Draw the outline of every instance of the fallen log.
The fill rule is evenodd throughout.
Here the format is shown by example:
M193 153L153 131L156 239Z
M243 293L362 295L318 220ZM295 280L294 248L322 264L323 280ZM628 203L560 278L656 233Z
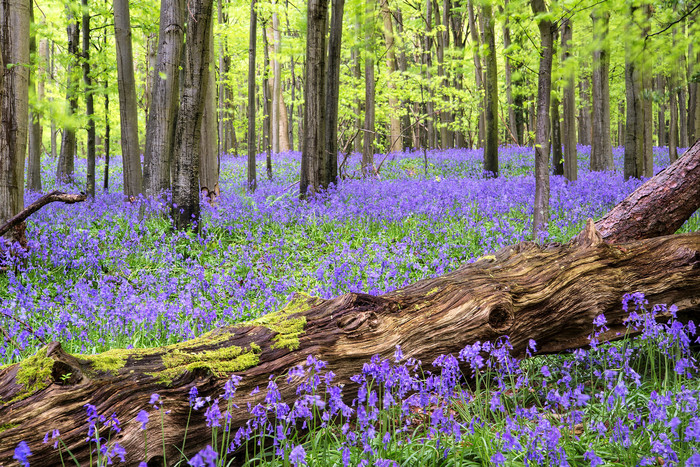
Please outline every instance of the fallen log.
M700 139L673 164L667 167L646 182L611 210L595 224L604 240L611 243L616 243L671 234L678 230L689 217L700 208Z
M13 228L21 224L31 215L46 205L53 202L61 202L69 204L85 201L87 196L84 194L70 194L56 190L42 196L10 219L0 227L0 238Z
M189 413L187 394L196 385L201 395L217 397L231 374L241 375L232 422L234 428L244 425L250 416L245 408L263 401L264 391L251 395L255 387L265 388L270 375L285 376L289 369L305 362L309 354L321 358L336 375L335 381L347 383L375 353L390 358L398 344L405 354L429 365L439 354L454 353L477 341L493 341L509 335L515 356L523 356L530 338L536 340L540 352L551 353L588 345L594 318L605 313L609 330L597 338L602 342L618 338L626 331L620 300L625 293L643 291L650 303L676 303L680 320L700 317L700 233L666 236L613 244L602 239L615 234L616 225L599 231L590 220L583 232L569 244L543 246L527 242L505 248L441 277L425 280L379 297L350 293L328 301L301 295L281 311L246 323L220 328L190 341L159 348L108 351L97 356L68 355L55 341L27 360L0 369L0 464L11 464L14 450L20 441L28 442L35 465L59 465L58 451L41 442L46 432L57 428L68 449L83 464L91 453L85 441L88 423L84 404L94 404L99 414L118 416L122 431L111 438L126 448L128 466L143 460L144 435L135 416L147 406L152 393L158 393L165 401L163 439L159 422L147 426L149 465L157 465L165 443L168 459L177 459ZM186 452L193 453L211 442L211 433L200 413L189 420ZM278 385L283 398L290 404L295 398L298 382ZM640 239L653 233L637 230ZM697 150L691 158L700 158Z

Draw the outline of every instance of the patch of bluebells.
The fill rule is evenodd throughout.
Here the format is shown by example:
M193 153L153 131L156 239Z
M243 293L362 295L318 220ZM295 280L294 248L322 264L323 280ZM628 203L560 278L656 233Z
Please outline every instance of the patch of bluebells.
M499 180L481 177L481 150L428 150L428 175L423 174L423 153L412 151L388 155L376 179L351 178L358 173L359 155L352 155L347 165L350 177L325 194L302 202L296 196L300 154L292 152L274 156L274 181L262 178L254 195L245 193L246 164L244 159L224 154L221 163L221 196L213 206L203 201L202 234L196 235L171 231L166 206L160 199L141 199L134 203L125 202L121 193L121 166L119 156L111 159L110 193L99 193L94 200L72 205L50 204L29 218L27 236L30 248L26 260L20 260L1 278L0 323L5 331L0 337L0 365L15 362L33 353L42 341L59 340L70 352L93 353L109 349L161 345L189 339L218 326L279 309L294 292L304 291L327 299L350 291L381 294L424 278L444 274L479 256L530 237L534 183L532 172L533 157L531 148L505 147L500 149L501 173ZM638 186L639 180L624 181L621 172L589 173L585 157L590 148L579 147L579 181L569 184L561 177L552 177L550 239L566 240L589 218L602 214ZM75 185L54 182L52 161L46 159L42 173L45 190L81 191L85 170L84 161L77 161ZM655 150L657 170L668 163L665 151ZM25 201L31 203L42 194L28 192ZM621 165L621 151L615 150L616 167ZM376 155L377 166L384 156Z
M309 354L305 364L292 368L284 378L270 377L266 389L257 390L259 403L246 406L251 418L242 426L232 428L230 414L235 409L236 389L242 378L233 374L219 397L200 397L196 387L190 388L189 401L195 416L203 417L212 432L212 443L187 460L189 466L225 465L234 458L273 465L369 465L398 466L408 461L428 463L469 461L500 466L519 461L529 465L602 465L608 462L637 465L700 466L700 394L698 354L691 345L700 343L695 322L681 323L674 316L674 307L658 306L649 309L642 293L625 295L622 306L629 312L628 328L636 337L576 350L562 356L536 356L536 342L530 342L528 359L514 359L507 337L492 343L473 343L455 355L444 355L425 366L397 348L393 358L373 357L352 380L352 385L338 384L324 362ZM86 405L89 421L87 442L96 447L104 459L117 464L125 453L118 444L111 445L104 432L119 432L119 421L98 414L94 406ZM296 386L296 400L285 401L279 389L284 383ZM665 372L654 374L650 362L658 359L662 353L667 363ZM15 456L22 464L31 453L27 443L18 445ZM591 340L606 327L605 317L597 316ZM60 433L48 431L43 442L58 445ZM145 428L149 414L143 409L134 420ZM161 411L163 400L155 393L148 404Z

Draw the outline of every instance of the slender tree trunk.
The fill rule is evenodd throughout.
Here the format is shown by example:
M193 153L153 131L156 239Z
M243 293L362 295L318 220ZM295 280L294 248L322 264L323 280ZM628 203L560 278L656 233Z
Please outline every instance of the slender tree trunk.
M693 120L694 136L692 142L694 142L700 138L700 83L694 81L695 93L695 106L693 114ZM700 52L696 53L695 61L696 73L700 73ZM698 79L695 76L694 78L696 80Z
M485 94L484 116L485 130L484 166L484 171L492 174L498 177L498 151L499 137L498 133L499 129L498 120L498 86L497 59L495 45L495 27L491 4L485 2L482 7L484 56L486 71L484 82Z
M29 81L29 59L30 16L31 6L29 0L0 0L0 180L0 226L24 208L24 175L25 155L27 148Z
M199 159L200 168L199 173L199 184L201 192L206 189L206 193L215 193L219 191L219 155L217 151L217 130L216 81L214 63L215 63L214 46L213 21L211 21L208 36L209 43L208 48L209 53L207 63L207 82L204 109L202 117Z
M625 75L626 93L626 105L627 111L626 115L625 132L624 175L625 179L642 177L643 173L644 157L643 153L644 139L644 132L643 107L641 93L642 88L641 77L641 72L638 60L630 44L627 44Z
M538 78L537 115L535 150L535 178L536 184L533 225L533 239L537 242L542 235L546 235L549 216L549 197L550 193L549 174L549 154L550 150L549 129L549 114L551 87L551 72L553 56L553 26L551 20L541 18L538 22L541 44L541 51ZM535 15L542 15L548 11L543 0L531 0L531 7Z
M69 103L69 114L74 114L77 110L77 105L76 85L73 75L73 70L79 61L79 28L77 20L68 6L66 8L68 24L67 28L68 42L68 52L70 56L70 63L66 72L67 77L66 94L66 99ZM76 149L76 140L75 129L69 124L64 126L63 131L60 154L57 165L56 178L59 180L71 181L73 177L74 169L74 160Z
M699 108L698 105L698 92L700 88L700 84L694 81L693 77L694 71L694 66L693 62L698 63L698 61L694 55L692 41L688 46L688 62L687 71L688 93L689 100L688 101L687 123L688 143L691 144L700 136L696 130L696 114Z
M279 20L276 10L272 15L273 56L272 61L273 80L272 91L271 118L271 145L272 152L276 154L280 152L280 130L281 132L280 119L281 81L281 68L280 64L281 42L281 36L279 28Z
M304 121L300 184L300 197L305 198L308 191L317 192L320 186L320 166L324 159L325 127L326 129L325 100L326 43L328 6L326 0L309 0L307 14L307 38L304 101Z
M218 65L218 85L217 90L218 98L217 115L218 119L217 123L218 141L217 149L219 155L223 154L231 149L229 129L227 125L227 109L229 101L226 83L227 67L226 55L224 47L224 39L220 34L219 39L219 47L218 52L219 56ZM222 0L217 0L217 21L220 26L225 23L224 14L222 6Z
M435 20L435 25L436 29L435 36L437 67L437 78L436 82L439 83L438 88L446 87L444 64L444 58L446 46L444 42L444 36L442 31L445 25L441 23L441 18L438 0L433 0L433 9ZM439 92L444 96L438 100L437 119L438 122L439 134L436 130L436 143L439 135L439 143L435 146L444 149L449 147L446 143L448 136L448 130L446 121L445 106L446 106L444 92Z
M104 102L105 124L105 134L104 138L105 142L104 146L105 156L105 161L103 183L103 189L106 193L108 191L109 183L110 152L110 134L109 103L108 82L104 81Z
M588 146L591 145L592 130L590 100L590 84L589 77L584 75L581 78L579 82L579 100L580 102L578 124L579 122L578 140L579 144Z
M609 87L609 47L606 43L607 39L610 13L606 11L594 10L591 16L593 20L593 38L595 45L593 53L592 93L593 101L592 106L593 112L592 119L593 129L592 133L590 170L594 171L613 170L612 145L610 133L610 110Z
M271 84L269 76L270 65L269 52L269 46L266 23L264 21L262 25L263 48L264 52L262 85L263 89L263 146L266 156L266 170L268 179L272 180L272 162L271 158L272 146L272 135L274 132L271 123L271 108L272 104L271 95Z
M553 174L563 176L564 174L564 156L562 150L561 122L559 108L561 103L556 92L552 92L550 107L551 113L551 128L552 160Z
M678 153L677 149L678 145L678 106L675 85L675 79L672 71L668 77L667 82L669 94L669 107L670 119L668 143L669 157L670 163L675 162L678 158Z
M95 172L96 158L96 135L94 115L94 102L92 84L92 79L90 75L90 57L89 53L90 45L90 14L88 0L82 0L83 13L82 17L83 39L82 48L83 46L83 79L85 87L86 110L87 122L87 162L86 185L86 193L89 198L94 198L95 194L95 184L96 176Z
M330 184L338 184L338 118L339 96L341 54L342 32L342 25L345 0L332 0L331 22L328 51L328 60L325 86L326 90L325 101L326 122L323 158L321 162L320 186L327 189Z
M182 94L175 132L175 168L173 180L173 201L171 214L176 228L182 230L192 228L197 231L201 228L200 223L199 159L202 117L209 83L210 31L213 13L213 0L191 0L188 5L188 11L191 17L187 27L187 37L184 49L183 78Z
M624 122L625 112L625 104L622 100L618 102L618 120L617 143L618 146L623 146L625 138L625 126Z
M362 173L366 177L374 174L374 160L375 120L375 90L374 57L374 25L375 5L374 0L368 0L365 4L365 37L366 41L365 48L366 52L365 59L365 108L364 131L362 161ZM431 0L426 0L429 4Z
M577 181L578 166L576 142L575 94L575 74L572 70L565 79L563 94L563 116L562 129L564 152L564 175L568 181ZM571 20L567 19L562 22L562 37L561 41L562 47L562 56L564 64L571 59L571 44L573 34Z
M34 191L42 191L41 176L41 162L42 130L40 119L40 114L36 112L32 109L29 113L29 131L27 171L27 189ZM32 34L29 41L30 57L36 56L36 74L31 68L29 71L29 87L30 103L33 99L36 103L43 101L44 95L44 61L46 45L46 40L42 39L40 43L38 55L36 48L36 34ZM30 1L30 23L34 23L33 5Z
M257 23L256 0L252 0L251 5L248 58L249 63L248 74L248 110L247 115L248 119L247 142L247 152L248 156L247 163L247 177L249 191L255 191L257 182L256 179L256 134L255 130L256 124L256 106L255 102L256 92L256 63Z
M511 42L509 20L507 15L503 29L504 52L505 60L504 59L505 69L506 99L508 109L508 127L510 135L515 136L519 144L520 142L517 136L518 132L516 121L514 104L512 94L513 94L512 85L512 68L510 56L510 52L505 52L511 47ZM507 0L505 1L506 9L508 4Z
M403 149L403 143L401 131L401 121L398 115L400 111L399 102L395 95L397 78L396 74L397 70L396 49L394 36L392 15L389 6L388 0L380 0L380 5L383 21L383 28L386 47L386 62L389 74L387 78L388 82L388 99L390 116L390 132L389 137L388 152L401 152Z
M483 76L480 52L479 51L479 38L478 31L475 19L473 0L468 0L468 24L471 36L473 51L473 55L475 70L475 79L476 89L478 93L481 93L483 89ZM482 109L479 113L478 126L478 133L476 145L478 147L483 147L485 136L485 117L484 112Z
M179 70L182 53L184 31L185 9L184 0L161 0L161 11L158 41L152 98L158 105L152 105L149 109L146 131L144 182L147 196L155 196L171 188L171 169L174 146L174 134L179 102L180 74Z
M432 80L432 43L433 45L432 32L433 28L432 23L432 0L426 0L426 33L423 38L423 63L425 66L425 81L427 84L427 92L428 96L427 101L422 99L425 105L427 115L426 120L426 137L427 141L424 147L429 147L433 148L437 147L435 129L435 116L433 99Z
M57 141L57 134L58 132L56 124L56 121L52 116L51 121L50 135L51 153L51 157L52 161L56 161L58 156L59 152ZM49 76L50 80L55 82L56 80L54 72L55 71L54 62L55 42L51 41L51 45L48 49L47 61L47 65L49 72ZM51 96L48 101L53 102L54 99Z
M665 91L666 89L665 76L659 72L656 77L656 83L657 95L662 97L658 104L657 115L657 144L660 148L667 145L666 135L667 133L666 120L666 106Z
M139 150L137 106L133 60L129 6L128 0L114 0L114 22L117 63L117 67L121 129L121 142L123 166L124 194L129 198L137 196L143 192L143 181L140 155Z

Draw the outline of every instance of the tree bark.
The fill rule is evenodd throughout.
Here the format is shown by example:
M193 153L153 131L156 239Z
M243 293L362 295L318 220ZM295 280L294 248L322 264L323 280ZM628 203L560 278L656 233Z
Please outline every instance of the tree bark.
M262 147L266 156L266 166L268 179L272 179L272 133L273 133L271 121L271 90L272 84L269 77L270 64L269 53L269 46L267 30L267 21L262 21L263 56L262 91L263 126L262 139Z
M193 0L188 5L188 13L193 16L188 23L187 36L184 53L182 93L176 126L174 151L175 159L175 168L173 180L172 208L171 212L174 226L181 230L192 228L198 231L201 227L199 222L200 208L199 173L199 157L201 133L201 124L207 90L209 83L209 35L212 19L213 0Z
M88 197L95 198L95 185L96 175L95 171L96 159L96 133L94 115L94 103L90 65L90 14L88 0L82 0L83 13L82 18L83 40L82 45L83 65L83 78L85 90L87 125L87 161L86 184L86 193Z
M29 0L0 0L0 211L0 222L3 222L18 213L24 207L24 169L27 144L28 116L28 90L29 68L25 65L29 63L30 5Z
M34 191L42 191L41 176L41 164L42 130L40 118L40 114L35 108L31 108L29 114L29 129L28 150L27 173L27 189ZM36 73L30 68L29 75L29 83L30 105L33 97L36 105L42 102L44 98L44 74L45 68L44 63L46 51L46 39L40 40L39 52L37 55L36 42L36 34L32 34L30 37L29 49L30 47L30 58L33 54L35 57ZM34 23L34 16L32 3L30 6L30 24Z
M214 193L219 192L219 173L220 165L217 140L217 127L216 82L214 46L213 21L212 20L208 34L208 53L206 78L208 81L206 88L206 94L201 126L200 151L199 155L200 165L199 185L201 192L205 190L209 193Z
M657 115L657 146L662 147L667 145L666 135L667 130L666 123L666 102L665 98L666 94L665 92L666 88L665 77L662 73L656 74L656 89L657 95L661 97L661 99L658 104Z
M484 149L484 171L498 177L498 147L499 143L498 106L498 88L497 59L495 45L495 29L492 6L486 1L482 7L484 56L486 71L484 79L484 88L485 92L484 105L485 144Z
M556 91L552 93L550 109L551 109L551 128L552 160L553 174L563 176L564 174L564 158L562 148L561 122L559 109L560 107L560 102Z
M562 131L564 151L564 175L567 180L572 181L577 181L578 166L576 140L575 95L575 73L572 72L567 76L564 84L563 97L563 114ZM571 45L573 34L571 20L567 19L562 22L562 51L563 63L571 58Z
M691 215L700 208L700 141L698 141L674 163L657 174L646 182L597 222L596 226L606 242L617 243L675 233Z
M471 34L475 72L475 81L477 92L481 93L483 89L483 75L480 52L479 51L479 38L478 31L475 19L473 0L468 0L468 26ZM478 125L477 147L483 147L483 143L485 138L485 118L483 110L479 112Z
M323 157L321 163L320 186L327 189L331 183L337 185L338 181L338 114L339 102L342 26L345 0L332 0L332 8L328 52L327 72L325 86L325 102L326 122Z
M305 197L308 191L317 192L320 186L320 165L324 158L325 128L325 82L326 60L326 40L328 8L327 2L323 0L310 0L308 4L307 17L307 39L304 101L304 133L301 165L300 188L300 197Z
M150 105L146 131L144 183L147 196L155 196L171 188L171 170L175 127L179 102L179 86L180 74L179 70L183 44L185 6L183 0L162 0L161 5L158 41L152 98L157 105Z
M670 115L669 122L669 127L668 146L670 163L675 162L678 158L678 153L677 149L679 140L678 131L678 104L676 95L675 80L673 73L670 73L667 79L668 90L669 94L669 111Z
M593 52L592 95L592 132L590 169L594 171L613 170L612 144L610 134L610 109L609 86L609 68L610 58L607 40L610 12L594 10L591 16L593 20L593 39L595 43L595 48Z
M541 51L538 78L537 111L537 119L535 137L535 178L536 184L534 206L533 231L533 238L537 241L541 235L546 233L549 216L549 198L550 194L549 165L550 142L549 135L549 113L551 89L551 73L553 54L554 31L551 20L539 18L538 23L540 34ZM531 7L535 15L542 15L548 12L544 0L531 0Z
M493 342L509 335L514 357L524 357L530 340L536 340L539 353L553 353L589 345L595 317L605 315L609 329L597 337L600 343L629 335L620 301L625 293L645 291L650 304L675 303L679 320L698 319L700 294L700 233L666 236L620 244L604 242L591 220L584 231L568 244L543 246L527 242L505 248L438 278L426 279L382 296L351 293L329 300L298 295L284 310L246 323L221 328L193 340L160 348L116 351L96 356L70 355L56 341L41 349L32 360L0 369L0 416L6 428L0 441L0 462L10 463L18 441L27 441L36 465L59 465L58 451L42 441L45 432L58 428L66 446L80 463L87 463L91 447L85 442L86 414L83 403L93 404L100 415L116 414L122 430L110 438L126 449L128 466L143 460L153 466L166 449L167 459L178 459L185 425L187 429L186 454L191 455L212 441L202 413L191 414L186 394L196 385L201 397L218 397L232 373L243 378L238 384L231 416L232 434L252 417L246 408L264 402L266 391L252 391L267 386L270 377L285 378L290 369L304 364L309 354L327 362L326 370L335 373L334 383L343 385L344 397L350 402L358 386L350 380L373 355L391 359L398 344L405 356L425 363L425 368L440 355L453 354L476 342ZM164 400L160 423L149 423L145 436L136 417L154 392ZM277 385L283 401L292 405L301 377ZM32 366L46 369L41 375L26 372ZM117 362L110 371L101 366L106 361ZM150 458L144 459L144 437ZM19 376L32 382L28 388ZM216 355L229 355L225 362ZM302 329L296 335L287 329Z
M280 113L281 87L281 67L280 63L281 45L281 36L279 26L279 21L278 14L275 10L272 15L273 51L274 55L272 61L273 78L272 91L271 120L271 125L272 129L271 136L272 140L271 145L272 152L276 154L280 152Z
M644 137L643 108L641 94L641 74L638 61L635 57L630 45L627 45L625 70L626 104L625 142L624 165L624 173L625 179L633 178L640 178L643 174L643 153Z
M137 105L134 75L130 17L128 0L114 0L114 23L117 63L121 133L121 142L123 166L124 194L130 198L143 193L143 180L140 154L139 150Z
M374 0L368 0L365 4L365 16L364 21L365 41L365 55L364 60L365 82L365 107L362 160L361 166L363 175L366 177L374 174L375 134L375 86L374 53L374 26L375 4ZM432 0L425 0L429 3Z
M255 101L256 93L256 53L257 35L256 36L257 23L256 0L251 0L251 6L249 36L248 63L248 90L247 113L248 120L247 133L247 176L248 188L251 192L256 190L256 134L255 130L256 124L256 105Z
M388 0L381 0L380 5L384 28L383 29L386 47L386 61L388 72L387 80L388 82L388 97L390 125L388 153L403 151L403 143L401 131L401 122L398 115L400 111L399 102L395 95L397 75L396 77L397 68L396 51L392 15L389 6Z
M588 146L591 145L591 135L592 131L590 101L590 84L589 77L584 75L581 78L579 82L579 91L580 103L578 123L579 124L578 139L579 144Z
M73 68L79 63L79 27L76 19L71 11L69 6L66 6L66 12L68 23L67 27L68 45L67 50L70 56L70 61L66 73L67 77L66 94L66 99L69 103L68 110L69 115L75 114L78 108L76 85L74 77ZM76 139L75 130L70 123L64 125L59 158L57 163L56 178L59 180L72 181L74 170L74 161L76 149Z

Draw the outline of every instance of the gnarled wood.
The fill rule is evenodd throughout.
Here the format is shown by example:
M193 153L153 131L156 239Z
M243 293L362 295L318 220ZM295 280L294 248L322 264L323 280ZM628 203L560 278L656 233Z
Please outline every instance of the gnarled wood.
M25 221L29 216L37 211L47 204L58 201L69 204L83 201L87 198L85 194L70 194L56 190L44 195L7 221L4 225L0 226L0 238L11 229Z

